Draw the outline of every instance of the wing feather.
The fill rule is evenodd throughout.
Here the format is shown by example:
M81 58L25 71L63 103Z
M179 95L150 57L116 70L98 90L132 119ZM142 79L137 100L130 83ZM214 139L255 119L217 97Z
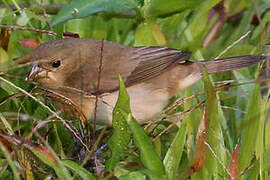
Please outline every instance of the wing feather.
M129 86L145 80L150 79L161 74L169 68L173 67L175 64L180 63L185 63L187 59L191 56L191 53L187 52L182 52L178 50L170 48L164 47L154 47L148 46L150 47L135 47L134 53L131 59L131 61L140 61L136 67L127 78L126 81L126 85Z

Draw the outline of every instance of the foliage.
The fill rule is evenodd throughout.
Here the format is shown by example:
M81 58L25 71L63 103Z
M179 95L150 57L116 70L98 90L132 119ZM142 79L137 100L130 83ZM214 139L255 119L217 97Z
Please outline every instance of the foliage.
M261 81L270 73L255 66L236 71L209 75L204 72L204 80L187 89L172 99L167 108L153 122L141 127L132 116L129 105L129 99L122 80L118 102L114 110L114 119L113 128L94 127L58 113L45 92L24 81L30 67L22 67L16 63L15 59L30 53L37 44L56 38L63 38L63 32L71 32L82 37L107 40L130 46L140 46L144 45L165 46L193 53L192 58L198 60L263 53L264 44L269 43L269 12L270 2L266 0L200 0L92 0L53 0L34 1L24 0L19 1L9 0L2 0L0 4L0 121L0 179L43 179L47 178L74 179L107 179L115 177L122 179L175 179L179 178L202 179L269 179L269 163L270 151L268 90L267 81ZM95 129L97 137L91 146L77 148L81 137L80 132L85 132L85 129ZM90 158L108 142L110 149L96 156L105 161ZM69 128L63 122L73 120ZM86 159L77 158L82 156Z

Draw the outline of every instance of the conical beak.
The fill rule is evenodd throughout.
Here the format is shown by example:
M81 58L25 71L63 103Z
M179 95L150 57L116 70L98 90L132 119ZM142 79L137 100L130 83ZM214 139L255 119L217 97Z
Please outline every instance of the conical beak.
M27 78L26 77L26 81L31 81L36 77L39 72L41 72L42 69L37 65L39 64L33 64L31 68L30 72Z

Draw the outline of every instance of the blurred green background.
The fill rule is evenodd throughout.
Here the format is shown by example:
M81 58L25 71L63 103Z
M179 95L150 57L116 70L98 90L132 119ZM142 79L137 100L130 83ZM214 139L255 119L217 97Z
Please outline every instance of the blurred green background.
M134 128L144 137L140 127L131 126L129 131L133 136L135 140L129 141L124 147L120 146L115 149L111 148L117 155L107 150L101 155L105 162L100 162L96 165L83 161L79 161L75 154L76 141L71 133L55 115L51 113L32 98L26 95L19 87L30 93L35 85L24 82L30 67L22 67L13 60L30 53L39 44L57 38L63 38L63 32L71 32L85 38L102 39L112 41L129 46L165 46L193 53L191 60L209 60L219 58L252 54L264 54L264 44L269 43L270 0L75 0L71 1L63 0L0 0L0 8L1 42L0 55L0 132L8 136L0 136L1 145L0 160L0 179L58 179L93 179L97 178L104 179L114 178L125 179L263 179L269 179L269 168L270 146L268 104L268 81L260 82L268 76L264 68L252 67L236 71L216 74L192 86L171 100L172 106L181 97L197 96L178 106L170 112L165 111L145 132L150 140L171 125L168 119L179 119L183 111L187 111L205 100L208 111L209 126L205 131L208 144L203 143L198 128L203 118L203 107L198 108L190 113L179 123L171 128L163 135L155 139L152 146L151 142L141 143L140 138L134 135ZM112 133L118 130L109 128L105 130L98 126L97 133L100 138L95 147L100 147L107 142ZM44 92L35 89L33 95L56 112L58 112ZM83 132L80 122L74 120L73 125L79 132ZM47 151L42 150L29 142L36 142L45 146ZM160 162L151 164L151 159L155 156L159 156ZM215 87L224 86L223 90L215 91L211 84ZM29 143L18 141L18 137L28 139ZM63 119L68 121L73 118L60 114ZM51 152L50 158L46 159L46 151ZM105 168L100 173L97 168ZM6 149L8 143L12 150ZM160 170L161 175L154 174ZM48 33L55 32L55 36ZM200 92L209 92L204 95ZM165 120L158 124L161 119ZM90 157L91 153L85 156ZM151 150L145 152L147 148ZM35 159L40 159L42 163Z

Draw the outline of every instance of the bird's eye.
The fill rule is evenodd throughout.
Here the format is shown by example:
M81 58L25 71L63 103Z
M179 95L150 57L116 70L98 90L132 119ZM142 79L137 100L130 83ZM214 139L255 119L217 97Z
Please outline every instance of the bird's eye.
M53 69L54 68L58 68L61 64L61 60L55 60L52 64Z

